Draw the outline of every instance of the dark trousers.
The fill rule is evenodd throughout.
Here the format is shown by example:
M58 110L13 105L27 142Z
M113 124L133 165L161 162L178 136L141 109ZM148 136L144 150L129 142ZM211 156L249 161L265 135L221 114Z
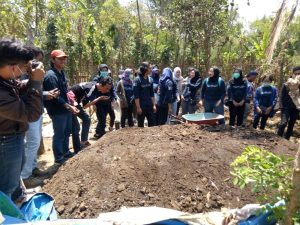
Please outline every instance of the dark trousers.
M113 127L115 122L115 113L113 108L111 104L110 104L108 108L108 112L110 119L110 127Z
M79 113L75 115L73 113L72 118L72 137L74 152L77 153L81 148L81 142L85 142L88 141L88 137L91 120L89 116L85 110L79 105L76 107L79 109ZM77 117L79 117L82 121L81 141L80 143L79 131L80 133L80 124Z
M235 124L236 119L237 121L237 126L241 126L243 123L243 119L244 115L245 105L241 106L237 106L237 107L233 105L233 103L229 105L230 119L229 124L230 126L234 126Z
M254 115L253 128L257 129L256 128L258 127L259 123L260 122L260 129L263 130L265 129L266 124L269 117L269 115L255 113ZM260 121L261 120L261 123Z
M154 115L154 113L153 108L149 108L145 109L142 109L142 114L139 115L138 113L137 117L138 123L138 127L144 127L144 123L145 117L147 118L148 122L148 127L155 126Z
M121 109L121 127L124 128L125 126L126 118L128 121L128 126L131 127L134 125L133 120L133 104L128 104L128 107L124 108Z
M156 103L155 107L156 106L157 111L153 113L153 116L155 125L158 125L159 123L159 108L158 110L159 107Z
M160 105L162 106L158 106L157 111L158 118L156 126L157 125L162 125L166 124L168 117L168 105Z
M55 161L55 162L59 163L60 162L64 159L64 155L65 155L69 153L69 138L72 132L72 116L71 111L67 113L58 115L52 115L51 117L53 125L53 129L54 133L52 145Z
M285 138L288 139L292 136L293 132L293 129L297 119L298 119L299 115L299 110L295 109L297 108L292 108L290 109L282 109L281 112L281 121L278 127L278 129L277 133L279 136L283 136L284 134L285 127L288 125L287 132L286 130Z
M181 105L181 103L182 101L180 96L180 101L177 102L176 116L180 115L179 114L179 112Z
M104 105L96 105L96 114L98 121L96 128L96 134L100 136L100 137L104 135L105 134L106 120L107 115L109 112L111 107L109 106L111 105L106 105L102 104Z

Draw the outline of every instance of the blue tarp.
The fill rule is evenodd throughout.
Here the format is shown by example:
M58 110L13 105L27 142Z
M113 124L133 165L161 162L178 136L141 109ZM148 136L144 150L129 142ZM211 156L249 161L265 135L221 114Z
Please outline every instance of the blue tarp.
M3 215L5 219L4 224L14 224L22 222L22 223L40 221L44 221L48 220L52 221L57 219L57 214L54 207L54 199L49 195L45 193L38 193L34 195L27 201L22 205L20 209L11 201L9 197L4 194L5 193L0 192L0 210Z
M277 221L274 217L273 211L272 210L270 211L266 211L256 216L252 216L246 220L239 222L239 225L275 225ZM275 206L270 206L270 208L274 208L279 207L285 205L285 201L283 200L280 201L273 205Z
M171 219L169 220L162 221L152 224L153 225L187 225L187 223L177 220Z
M54 208L54 199L49 195L45 193L38 193L34 195L31 198L21 206L21 212L22 212L24 216L26 221L34 222L37 221L56 220L57 216L56 212Z

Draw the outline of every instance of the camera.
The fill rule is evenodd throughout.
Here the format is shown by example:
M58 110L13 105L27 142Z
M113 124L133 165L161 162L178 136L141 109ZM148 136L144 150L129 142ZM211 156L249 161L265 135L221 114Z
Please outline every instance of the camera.
M34 69L35 69L39 66L41 62L40 62L36 60L32 60L31 64L31 68Z

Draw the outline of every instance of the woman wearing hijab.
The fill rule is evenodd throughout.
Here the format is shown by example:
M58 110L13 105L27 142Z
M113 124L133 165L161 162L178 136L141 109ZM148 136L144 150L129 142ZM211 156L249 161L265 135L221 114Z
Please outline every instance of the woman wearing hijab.
M184 89L182 96L183 99L182 104L182 113L183 115L188 113L190 114L195 113L195 112L197 108L197 104L199 100L199 95L202 82L199 71L194 69L195 68L189 68L188 73L189 76L187 80L187 83Z
M181 98L183 91L183 80L184 80L181 73L181 69L178 67L177 66L174 70L173 75L173 79L176 84L178 92L178 95L176 105L176 113L173 114L177 116L178 116L181 104L182 99Z
M132 70L128 68L123 73L121 80L118 82L117 87L117 92L116 92L120 102L121 112L121 127L124 128L126 119L128 120L128 126L130 127L134 126L133 119L133 110L134 104L133 89L133 85L132 78L133 80Z
M272 79L272 75L267 75L263 78L262 82L263 82L261 86L257 88L254 99L254 116L253 127L256 129L260 121L260 129L264 131L266 124L269 117L273 117L274 113L274 109L277 102L277 89L275 86L271 85Z
M202 107L204 105L205 112L214 112L221 115L224 115L224 99L226 92L226 88L224 80L220 77L220 71L218 67L213 67L209 69L208 75L209 77L204 80L201 93L201 99L199 103ZM221 119L220 121L219 119L219 124L225 124L225 120Z
M233 129L235 125L235 121L237 120L237 126L241 126L243 124L243 120L245 108L245 103L247 95L247 83L243 78L242 70L240 69L235 69L233 75L232 73L232 78L229 82L227 91L228 95L228 103L230 115L230 120L229 124Z
M168 117L168 115L172 113L172 106L176 101L177 92L177 88L176 84L173 80L173 76L172 71L170 68L165 68L159 80L159 89L158 112L158 121L157 125L162 125L166 124Z

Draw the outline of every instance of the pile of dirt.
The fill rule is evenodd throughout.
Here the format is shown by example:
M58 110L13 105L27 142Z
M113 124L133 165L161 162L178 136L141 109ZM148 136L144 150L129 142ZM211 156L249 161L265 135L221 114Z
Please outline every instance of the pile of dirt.
M247 189L241 190L232 184L230 177L230 164L242 151L246 145L257 145L278 154L291 155L295 154L296 145L281 138L271 133L253 130L252 128L242 128L237 130L201 129L195 125L178 125L174 126L165 126L141 129L135 128L124 129L106 134L103 138L68 161L49 182L45 185L44 190L53 196L56 202L56 207L62 218L86 218L97 217L99 213L118 210L122 206L157 206L176 209L187 212L197 213L204 211L209 211L223 207L240 207L246 204L255 202L256 196Z

